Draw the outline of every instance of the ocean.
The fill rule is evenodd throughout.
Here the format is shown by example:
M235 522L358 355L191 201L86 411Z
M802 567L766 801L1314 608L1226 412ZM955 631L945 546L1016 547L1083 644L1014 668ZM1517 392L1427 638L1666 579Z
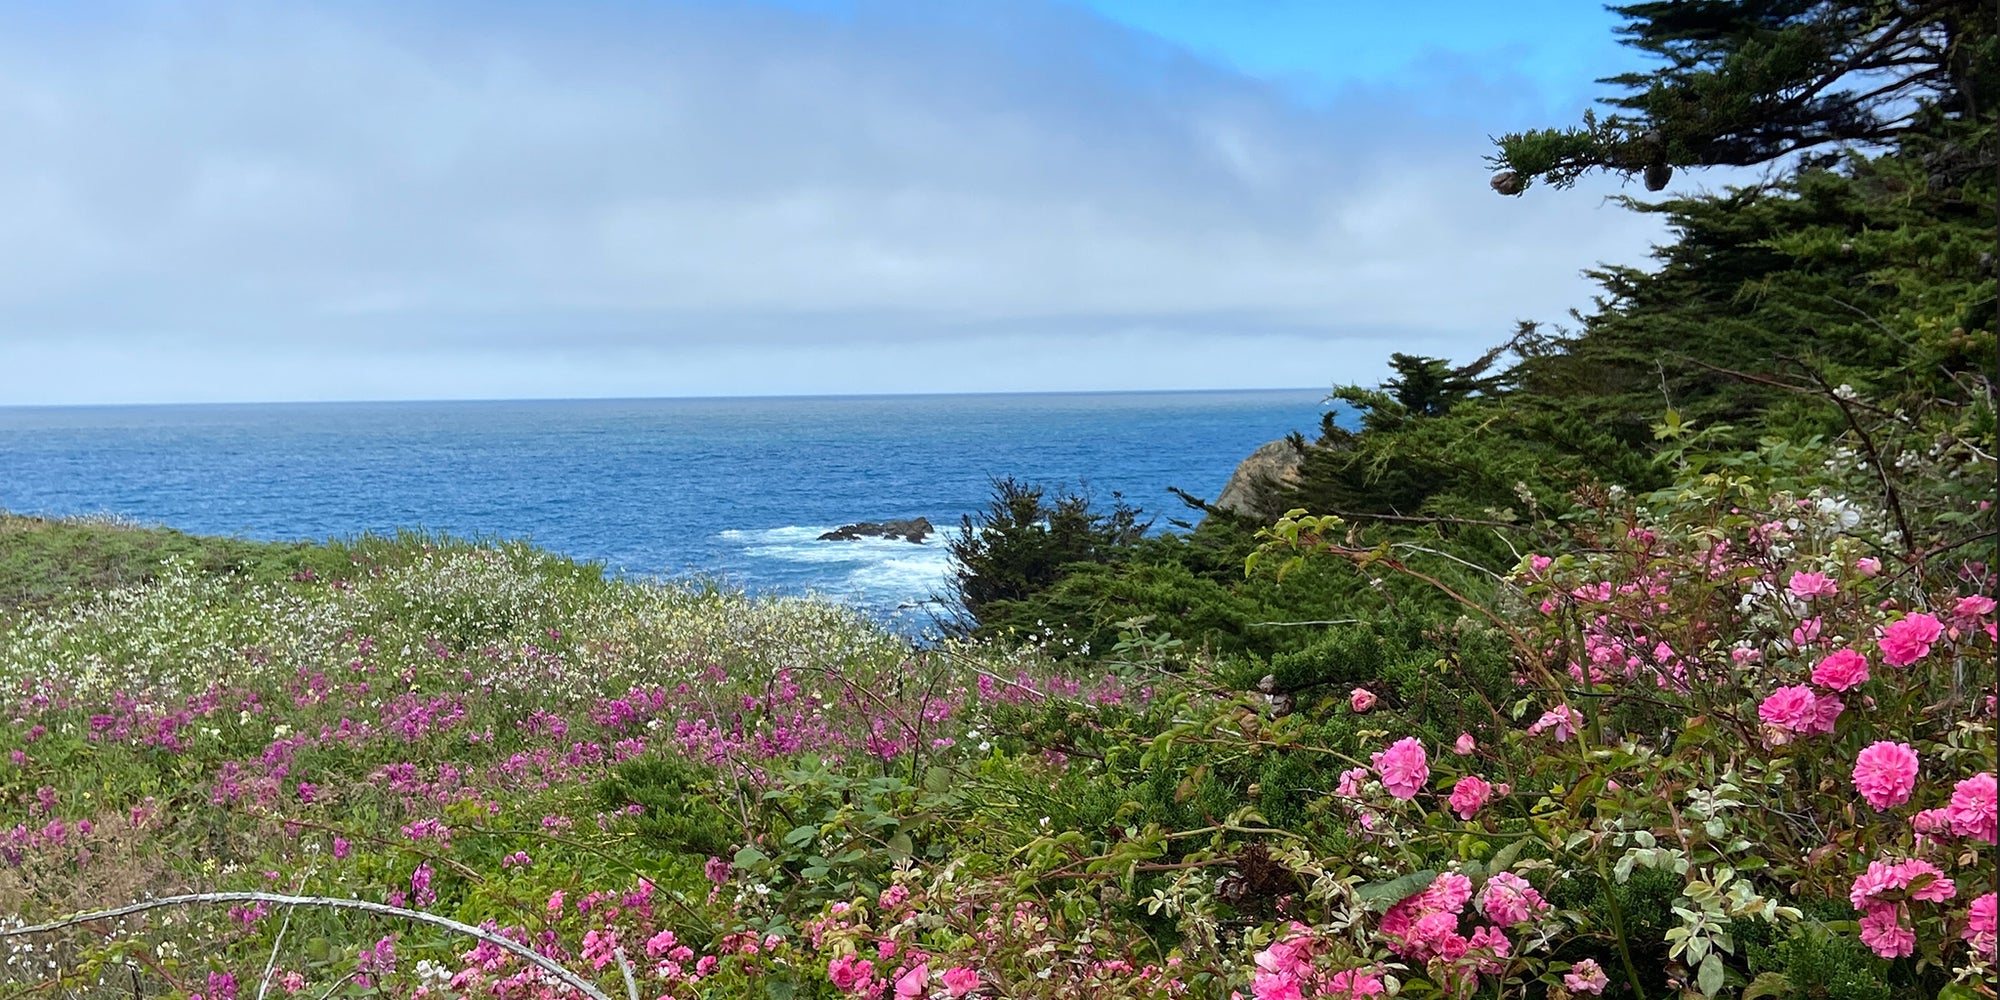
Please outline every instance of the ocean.
M1251 449L1293 431L1316 433L1324 390L828 397L45 407L0 407L0 510L43 515L109 514L195 533L305 541L416 527L463 536L521 538L627 575L704 579L761 593L819 593L891 622L916 622L927 599L944 594L949 572L944 535L985 504L996 476L1083 488L1106 505L1114 492L1166 521L1193 515L1167 488L1213 499ZM922 545L897 540L819 541L819 534L845 523L921 516L941 529Z

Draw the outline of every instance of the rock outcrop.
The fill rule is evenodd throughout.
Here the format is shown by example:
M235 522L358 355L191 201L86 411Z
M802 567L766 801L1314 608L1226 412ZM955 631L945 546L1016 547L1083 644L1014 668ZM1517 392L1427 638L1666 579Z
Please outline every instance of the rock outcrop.
M821 541L847 541L873 537L905 540L912 543L922 544L928 535L934 532L934 527L926 518L919 517L913 519L847 524L818 536Z
M1262 518L1274 518L1284 513L1275 495L1279 488L1298 480L1302 458L1300 452L1289 440L1281 439L1260 446L1241 462L1213 506L1241 515Z

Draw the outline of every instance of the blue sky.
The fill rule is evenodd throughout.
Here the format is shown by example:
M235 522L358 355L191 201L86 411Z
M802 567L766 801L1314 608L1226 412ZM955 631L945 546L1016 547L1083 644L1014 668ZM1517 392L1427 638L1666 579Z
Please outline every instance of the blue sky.
M1504 200L1486 189L1489 134L1573 122L1598 90L1590 79L1634 66L1593 3L1312 3L1287 0L1009 0L1003 3L663 0L480 3L289 2L0 5L0 125L12 147L0 170L0 403L693 395L1254 387L1373 381L1394 349L1465 358L1505 336L1519 318L1559 320L1592 291L1578 272L1601 261L1642 262L1659 226L1607 203L1616 179Z

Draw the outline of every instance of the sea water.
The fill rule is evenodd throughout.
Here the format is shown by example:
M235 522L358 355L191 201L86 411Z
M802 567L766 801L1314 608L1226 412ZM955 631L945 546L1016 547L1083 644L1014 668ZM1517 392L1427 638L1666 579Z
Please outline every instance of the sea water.
M1313 437L1323 410L1321 389L1207 392L63 407L0 407L0 510L49 515L108 514L196 533L311 540L416 527L464 536L518 538L631 575L701 578L758 592L818 593L895 620L948 591L946 533L984 506L997 476L1085 489L1103 506L1117 493L1160 519L1198 517L1168 491L1173 486L1212 500L1239 461L1259 445L1297 430ZM846 522L926 517L941 531L920 545L900 540L819 541L820 534Z

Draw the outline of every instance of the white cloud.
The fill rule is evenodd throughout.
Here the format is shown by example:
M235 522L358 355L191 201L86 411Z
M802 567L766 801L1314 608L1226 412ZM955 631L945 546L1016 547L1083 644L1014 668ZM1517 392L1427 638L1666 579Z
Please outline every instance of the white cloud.
M890 4L836 17L757 7L577 4L398 8L346 4L119 6L70 22L45 12L0 12L0 127L13 151L0 165L0 398L19 402L1284 385L1373 376L1391 347L1465 356L1506 334L1517 317L1557 318L1589 295L1578 270L1604 259L1637 262L1659 226L1580 191L1503 200L1485 188L1485 134L1524 123L1481 121L1479 108L1519 107L1519 79L1439 76L1463 95L1463 117L1436 117L1437 95L1377 87L1314 107L1078 10L1023 2L993 11ZM1029 347L1074 358L1045 363L969 359ZM1301 364L1257 361L1277 344L1312 357ZM885 375L882 357L926 358Z

